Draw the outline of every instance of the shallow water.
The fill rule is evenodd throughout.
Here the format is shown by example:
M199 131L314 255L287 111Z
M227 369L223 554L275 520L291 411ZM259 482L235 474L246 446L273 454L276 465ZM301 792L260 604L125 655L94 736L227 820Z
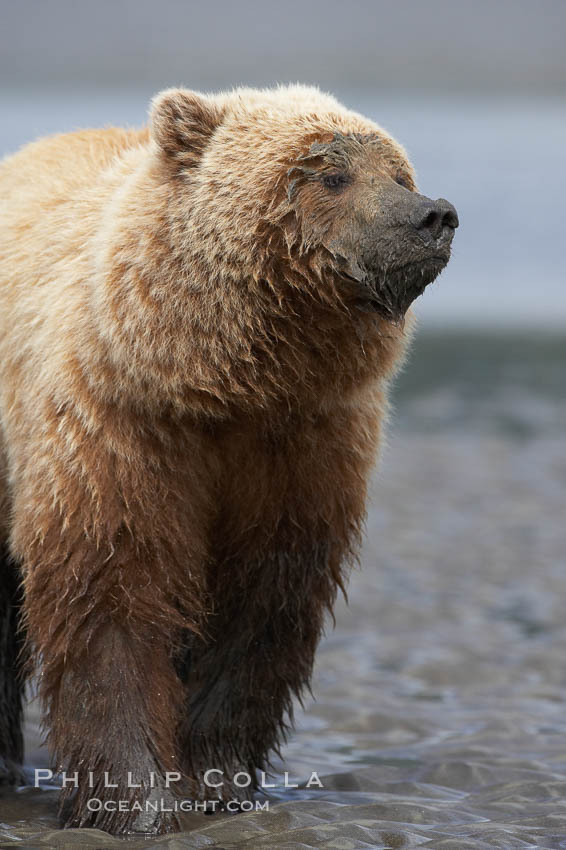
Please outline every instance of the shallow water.
M336 629L330 629L320 648L313 685L316 700L308 699L277 767L277 779L304 782L313 770L319 773L325 788L275 791L269 811L233 816L188 815L182 834L158 839L114 839L94 830L56 832L56 792L26 788L0 797L0 848L78 847L187 848L335 848L341 850L364 848L566 848L566 616L566 530L564 520L566 485L566 389L566 338L460 334L421 335L399 384L388 447L374 485L361 568L351 576L348 605L338 603ZM29 766L45 764L45 754L36 749L37 729L33 711L28 726Z

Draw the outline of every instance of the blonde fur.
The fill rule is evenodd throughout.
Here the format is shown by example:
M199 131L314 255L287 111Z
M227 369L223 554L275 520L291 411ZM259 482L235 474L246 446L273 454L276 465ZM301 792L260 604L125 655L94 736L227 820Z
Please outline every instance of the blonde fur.
M0 530L23 574L28 648L43 667L41 686L52 748L59 767L134 773L143 790L81 789L66 822L123 832L136 827L134 815L87 813L84 800L107 792L144 800L148 771L183 770L189 793L203 797L202 772L207 767L260 768L284 731L292 697L307 685L325 608L329 610L359 541L369 471L374 461L386 407L387 384L402 355L409 331L373 314L353 311L341 290L332 258L315 237L334 208L321 213L309 186L290 199L289 172L314 143L338 134L378 134L383 142L379 169L412 173L404 152L381 128L313 88L292 86L262 91L242 89L209 97L181 90L163 92L153 101L149 130L86 130L33 142L0 164ZM160 814L150 828L160 831L174 827L174 820Z

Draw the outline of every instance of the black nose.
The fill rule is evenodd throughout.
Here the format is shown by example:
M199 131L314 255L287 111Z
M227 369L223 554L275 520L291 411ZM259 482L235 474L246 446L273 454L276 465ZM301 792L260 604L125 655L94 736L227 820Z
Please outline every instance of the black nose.
M435 201L424 199L411 213L410 220L413 225L419 232L422 237L427 241L431 238L436 240L443 234L444 228L449 228L445 235L451 237L454 229L459 225L458 215L454 206L444 199L439 199Z

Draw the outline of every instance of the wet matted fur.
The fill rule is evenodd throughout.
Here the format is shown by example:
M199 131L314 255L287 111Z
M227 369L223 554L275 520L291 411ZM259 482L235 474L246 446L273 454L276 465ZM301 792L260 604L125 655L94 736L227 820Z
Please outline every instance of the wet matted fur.
M38 141L5 160L0 169L0 385L2 537L22 571L28 651L42 670L40 688L55 765L80 775L79 791L66 805L66 826L93 826L119 833L134 829L165 831L176 827L175 815L163 813L144 821L134 812L87 811L88 797L144 802L154 773L159 793L167 770L184 774L177 792L197 797L240 798L254 791L233 786L233 773L263 768L291 722L293 700L307 688L323 621L356 555L364 515L367 483L386 414L387 384L401 359L411 326L396 314L389 273L406 286L406 258L414 246L396 223L414 188L412 169L401 147L378 126L315 89L295 86L269 91L240 90L207 98L182 89L163 92L153 103L149 129L84 131ZM9 705L0 727L0 754L10 765L21 760L19 690L13 675L18 588L3 559L1 579L9 594L0 607L4 681L0 685L0 705ZM225 770L226 783L221 790L204 787L203 770ZM386 262L380 279L370 255L375 243ZM120 787L103 788L104 770ZM378 231L365 231L363 222L381 221ZM141 788L128 788L127 772ZM363 246L359 258L348 246Z

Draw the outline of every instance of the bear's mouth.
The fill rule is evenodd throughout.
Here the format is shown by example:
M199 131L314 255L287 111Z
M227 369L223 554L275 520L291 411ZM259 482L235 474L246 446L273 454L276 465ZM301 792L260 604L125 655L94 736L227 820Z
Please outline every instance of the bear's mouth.
M427 286L434 281L447 264L449 257L440 254L386 269L368 270L364 280L358 282L362 291L358 291L355 301L357 307L366 312L375 312L395 324L401 324L410 305L424 292Z

